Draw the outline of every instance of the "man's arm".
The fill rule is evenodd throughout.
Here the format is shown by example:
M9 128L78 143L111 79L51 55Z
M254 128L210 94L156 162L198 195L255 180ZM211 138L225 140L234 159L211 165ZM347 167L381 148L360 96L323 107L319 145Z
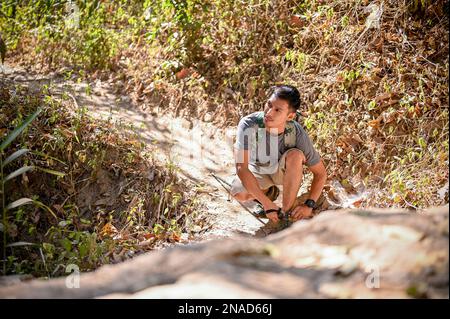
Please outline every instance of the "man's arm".
M235 149L236 172L246 190L264 206L264 210L273 209L278 209L279 207L272 202L264 193L260 188L256 179L252 172L248 169L249 154L248 150L239 149ZM278 221L277 214L275 213L271 213L267 216L275 222Z
M321 159L320 162L308 168L310 169L310 170L313 174L313 179L310 190L309 197L309 198L315 200L313 201L317 201L319 198L324 186L327 179L327 174L326 169Z
M308 167L313 174L313 181L312 181L308 198L312 199L317 202L322 192L324 186L327 179L327 174L326 169L321 159L318 164ZM293 210L292 214L293 220L297 220L303 217L310 217L313 209L306 206L302 204Z

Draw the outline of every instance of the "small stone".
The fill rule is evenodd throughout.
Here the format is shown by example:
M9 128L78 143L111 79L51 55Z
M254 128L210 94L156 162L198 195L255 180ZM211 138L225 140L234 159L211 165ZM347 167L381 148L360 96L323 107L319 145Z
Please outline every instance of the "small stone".
M345 277L347 277L354 273L358 268L358 264L357 262L353 260L349 260L336 270L335 275Z
M131 98L128 96L121 96L120 101L121 99L121 102L125 103L129 103L131 102Z
M14 81L22 82L25 81L25 77L21 75L17 75L14 79Z
M203 120L206 122L211 122L213 118L212 114L208 113L207 112L204 116Z

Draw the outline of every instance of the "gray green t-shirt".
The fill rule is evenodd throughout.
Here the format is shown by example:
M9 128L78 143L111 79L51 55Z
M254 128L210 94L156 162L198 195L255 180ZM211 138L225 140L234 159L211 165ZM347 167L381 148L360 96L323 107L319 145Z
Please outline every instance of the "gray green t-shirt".
M255 112L242 118L239 123L237 129L235 148L242 149L250 151L249 170L262 174L272 174L276 172L278 168L278 162L283 154L288 149L285 144L285 134L274 134L265 129L260 127L262 112ZM295 147L301 150L304 154L306 158L306 166L312 166L320 162L320 155L315 149L307 133L298 122L294 121L296 132L296 140ZM257 147L252 147L253 144Z

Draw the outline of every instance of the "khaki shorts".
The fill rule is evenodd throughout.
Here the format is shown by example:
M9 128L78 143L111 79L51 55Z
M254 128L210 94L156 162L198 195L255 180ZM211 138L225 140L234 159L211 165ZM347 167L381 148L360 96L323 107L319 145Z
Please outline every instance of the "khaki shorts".
M278 165L278 170L273 174L260 174L253 172L252 173L255 177L259 185L262 190L266 190L270 187L274 185L282 185L283 183L284 174L286 170L286 157L289 152L293 151L297 151L303 154L302 150L295 148L291 148L284 153L280 159ZM240 179L237 175L235 177L232 183L230 192L233 196L239 193L243 192L247 192Z

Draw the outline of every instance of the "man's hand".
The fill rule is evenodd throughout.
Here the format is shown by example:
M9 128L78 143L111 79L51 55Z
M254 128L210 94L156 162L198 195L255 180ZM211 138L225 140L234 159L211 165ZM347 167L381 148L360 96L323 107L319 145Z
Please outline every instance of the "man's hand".
M265 215L273 222L276 223L279 221L277 214L277 212L272 212ZM279 210L279 207L275 204L272 202L271 202L266 205L264 205L264 210L266 211L270 209L274 209Z
M312 213L313 209L305 205L298 205L291 213L291 215L294 221L301 220L299 219L304 219L312 217Z

